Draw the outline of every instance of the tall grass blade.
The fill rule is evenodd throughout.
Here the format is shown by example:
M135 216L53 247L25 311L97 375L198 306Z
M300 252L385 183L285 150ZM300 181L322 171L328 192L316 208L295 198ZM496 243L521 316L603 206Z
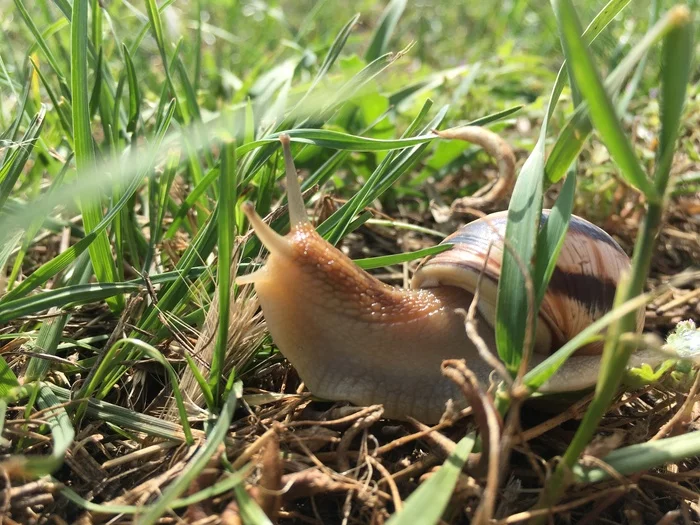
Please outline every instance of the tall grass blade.
M215 347L210 370L209 385L213 392L214 398L218 400L221 389L221 382L228 344L230 303L231 295L231 275L233 244L236 231L235 227L237 167L235 153L235 142L226 142L221 153L221 164L219 176L219 191L218 242L217 282L219 317Z
M573 74L575 83L586 100L591 118L612 156L620 168L622 176L631 184L643 192L649 201L656 202L661 198L645 174L630 142L623 130L612 102L606 91L589 50L580 36L581 30L579 19L570 0L554 0L553 4L559 25L560 33L569 71Z
M71 85L75 159L79 174L93 169L95 157L89 112L88 69L88 0L74 0L72 9L71 30ZM95 275L101 282L114 282L118 275L106 233L101 230L88 247ZM81 209L86 232L92 232L101 222L101 199L98 195L96 198L81 198ZM120 295L106 299L107 303L113 311L120 311L124 305L123 297Z
M673 10L670 14L677 29L664 39L660 69L661 85L661 125L654 177L656 190L663 195L666 190L676 147L683 110L686 100L686 91L690 77L691 65L694 59L693 46L693 25L689 23L690 13L684 6Z
M575 188L575 177L570 178L569 186L565 186L555 208L552 224L539 229L543 194L543 180L546 168L545 159L545 145L548 125L566 81L566 61L560 68L550 95L545 115L536 145L520 171L510 202L506 238L512 249L505 250L499 284L497 306L496 336L498 353L513 374L517 371L523 355L531 351L533 341L526 342L525 335L535 333L537 317L529 314L532 308L536 312L546 289L567 229L573 203L573 192ZM582 36L589 45L600 33L627 4L629 0L611 0L595 17ZM565 172L573 160L572 156L561 173ZM532 290L528 292L528 279L532 285ZM531 263L536 253L534 268Z

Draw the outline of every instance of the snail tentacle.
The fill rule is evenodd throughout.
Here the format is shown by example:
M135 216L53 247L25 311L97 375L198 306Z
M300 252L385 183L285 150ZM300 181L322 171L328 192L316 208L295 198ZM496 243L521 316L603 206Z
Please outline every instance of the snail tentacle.
M290 222L290 226L293 228L301 224L305 224L309 223L303 198L290 148L290 137L286 134L282 134L279 138L282 145L285 164L287 191L288 206Z

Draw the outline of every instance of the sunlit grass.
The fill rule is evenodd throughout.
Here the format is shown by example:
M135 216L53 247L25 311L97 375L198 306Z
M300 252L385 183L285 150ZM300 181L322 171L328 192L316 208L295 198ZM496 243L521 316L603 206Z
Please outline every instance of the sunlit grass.
M650 13L630 12L627 0L573 8L569 2L510 2L499 17L487 2L452 6L448 1L429 8L395 0L383 5L367 1L351 7L331 2L304 2L293 9L260 2L236 4L215 0L187 3L100 4L90 0L39 2L12 1L2 5L0 68L0 324L15 334L9 343L29 347L29 358L10 353L0 358L0 425L6 425L18 405L21 418L39 410L47 426L31 428L51 438L51 449L25 455L27 437L9 442L7 463L13 476L59 475L63 459L87 421L102 420L114 434L140 447L140 435L193 445L197 439L207 441L183 466L183 473L145 507L99 505L66 488L63 493L75 506L95 512L141 513L143 523L155 523L165 512L234 488L241 511L253 524L267 521L224 453L221 462L226 475L207 491L185 493L223 444L232 444L228 430L246 382L274 351L264 337L249 291L235 288L232 274L251 271L262 246L250 235L239 204L250 199L281 233L288 226L286 215L275 211L284 203L279 134L289 133L309 205L318 206L324 189L346 198L324 216L317 230L336 245L363 226L404 228L434 238L446 232L411 223L373 219L368 209L377 207L386 215L427 216L434 199L444 202L473 192L480 183L454 184L466 166L482 169L490 160L469 144L439 140L432 131L474 122L505 134L525 158L509 208L508 240L514 251L505 255L498 307L498 352L514 376L529 353L536 306L541 300L577 200L590 195L576 163L593 133L610 152L609 169L645 197L635 206L646 211L635 249L633 274L618 294L619 309L594 327L611 326L597 395L554 477L544 485L543 505L553 506L566 488L564 469L573 469L577 482L599 482L606 474L578 462L619 384L631 349L624 337L635 314L652 295L643 295L652 252L668 193L696 189L697 174L682 174L683 190L668 183L676 149L692 152L692 144L678 145L692 56L692 26L687 9L659 6ZM441 498L425 519L434 522L443 513L473 441L470 434L436 475L405 502L407 510ZM644 103L661 86L657 158L640 161L639 148L627 137L627 109ZM663 464L662 443L614 451L608 459L625 474ZM585 341L592 329L520 379L534 391ZM371 269L402 265L445 249L444 245L356 259L360 266ZM667 439L675 461L700 452L697 437ZM546 228L537 230L545 195L552 184L561 184ZM90 308L102 340L90 339L91 324L82 313ZM655 460L634 464L636 450L648 451ZM505 413L513 400L503 391L496 404ZM67 354L61 345L72 340L79 323L77 346ZM397 513L391 523L410 523L413 515ZM584 32L578 20L592 20Z

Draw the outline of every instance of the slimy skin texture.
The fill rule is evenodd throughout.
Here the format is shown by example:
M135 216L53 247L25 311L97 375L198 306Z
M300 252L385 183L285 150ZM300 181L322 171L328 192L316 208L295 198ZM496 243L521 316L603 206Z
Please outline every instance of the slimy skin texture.
M443 242L455 243L453 248L425 261L415 274L410 291L387 286L355 265L349 258L318 235L307 218L289 147L289 138L282 136L285 157L291 230L284 238L272 230L256 213L250 202L242 207L260 240L270 252L264 268L236 280L238 284L254 283L272 340L296 369L310 391L317 397L361 405L384 404L384 416L397 419L415 418L427 423L437 423L451 398L458 407L466 405L460 391L441 374L441 362L446 359L463 359L483 385L487 385L492 371L466 335L463 315L457 310L467 310L473 299L479 274L483 271L477 311L477 332L495 355L494 328L496 297L506 213L496 213L462 227ZM574 217L541 309L531 366L538 364L559 347L611 308L615 287L630 261L613 239L585 220ZM540 390L548 393L579 390L595 384L599 369L600 345L590 345L569 359Z
M255 286L269 330L275 343L294 366L310 391L319 397L331 400L346 400L358 405L383 404L386 417L402 419L409 415L430 423L438 420L449 397L459 402L461 397L452 383L440 374L440 364L445 358L464 358L475 365L480 379L486 379L491 369L480 359L465 333L464 318L455 312L456 308L468 309L472 296L457 288L443 287L433 290L402 290L388 286L358 268L350 259L319 237L309 224L295 228L285 239L291 246L286 254L271 253L263 271L256 275ZM494 344L491 332L482 319L483 335L489 345Z

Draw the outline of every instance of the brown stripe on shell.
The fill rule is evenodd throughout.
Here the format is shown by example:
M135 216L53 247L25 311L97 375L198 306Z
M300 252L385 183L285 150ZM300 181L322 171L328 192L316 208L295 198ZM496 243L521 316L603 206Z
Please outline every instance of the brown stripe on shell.
M629 259L617 242L600 228L577 216L572 215L567 235L540 310L540 319L550 327L553 339L551 353L557 349L612 308L614 297L622 272L630 267ZM492 242L492 247L485 273L492 281L497 282L501 267L503 243L507 221L507 212L499 212L469 223L456 231L442 242L455 245L452 249L424 261L414 277L414 282L418 284L424 279L420 272L425 267L457 267L478 274L483 268L483 256ZM602 343L592 343L576 352L582 354L601 353ZM544 225L551 210L543 210L540 225ZM431 274L432 270L428 268L426 273Z
M552 327L556 327L557 335L563 340L551 350L555 350L612 309L615 295L622 273L630 267L629 258L615 241L598 227L578 217L572 216L569 229L546 294L541 305L540 316ZM579 355L599 354L602 350L602 343L596 342L585 346L576 352Z
M607 278L589 274L584 274L567 272L556 269L552 275L549 285L548 292L558 295L565 295L571 297L575 297L577 301L590 311L599 314L603 313L612 309L615 294L617 287L617 282Z

